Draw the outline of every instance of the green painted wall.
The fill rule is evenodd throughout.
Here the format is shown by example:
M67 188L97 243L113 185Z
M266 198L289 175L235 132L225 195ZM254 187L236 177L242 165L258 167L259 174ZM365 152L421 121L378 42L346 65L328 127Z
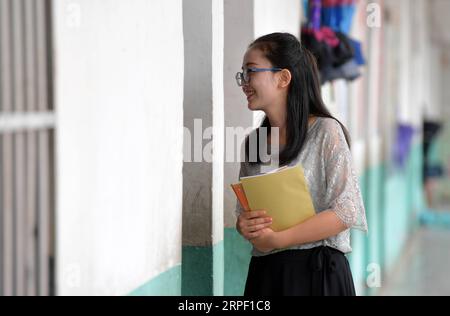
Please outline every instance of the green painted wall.
M182 255L182 295L189 296L209 296L214 295L219 296L223 295L224 283L224 242L221 242L212 247L205 247L183 246Z
M177 266L159 275L129 294L132 296L178 296L182 295L189 296L224 296L224 265L225 261L224 254L224 242L221 242L213 247L183 247L182 254L182 265Z
M408 160L403 169L392 171L384 164L367 169L359 180L365 205L370 233L366 236L360 232L352 231L352 240L353 252L349 257L355 281L359 294L370 295L375 293L378 289L370 289L366 287L366 279L369 274L367 267L373 263L378 264L382 270L384 278L390 271L400 255L408 237L418 226L418 215L425 209L422 181L422 145L413 146Z
M239 234L235 228L225 228L224 234L225 254L225 273L224 294L228 296L238 296L243 295L249 265L251 257L251 245Z
M224 253L224 243L223 241L214 246L213 253L213 277L214 281L213 286L213 296L224 296L224 276L225 278L224 267L225 262Z
M181 265L179 265L174 267L154 278L147 283L130 293L131 296L177 296L181 295Z
M386 176L386 180L384 184L384 190L385 202L383 210L384 246L384 262L386 271L390 270L398 257L407 239L417 226L417 217L425 208L422 180L422 145L417 145L413 147L410 156L404 170L393 172Z

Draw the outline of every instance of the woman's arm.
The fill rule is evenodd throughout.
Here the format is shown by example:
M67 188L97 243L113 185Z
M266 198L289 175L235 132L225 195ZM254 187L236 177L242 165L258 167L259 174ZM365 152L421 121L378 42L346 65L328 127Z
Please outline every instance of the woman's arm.
M281 249L292 247L298 245L320 241L336 235L348 229L348 228L336 214L333 210L327 210L320 213L300 224L284 231L276 233L275 240L276 244L276 248Z
M299 245L320 241L339 234L349 228L339 218L333 210L327 210L320 213L300 224L284 231L276 232L269 228L265 228L259 231L259 236L250 240L255 247L257 249L262 252L269 252L276 249L284 249Z

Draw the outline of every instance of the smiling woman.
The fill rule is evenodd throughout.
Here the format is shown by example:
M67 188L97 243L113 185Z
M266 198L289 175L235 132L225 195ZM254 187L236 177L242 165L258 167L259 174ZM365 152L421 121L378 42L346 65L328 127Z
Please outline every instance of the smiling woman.
M312 198L316 215L304 222L285 231L275 232L271 229L271 219L266 216L265 210L253 210L245 213L237 203L237 230L254 246L245 291L245 296L298 295L356 295L348 261L344 254L351 252L350 239L350 228L355 227L367 232L365 211L356 177L352 167L349 136L345 127L329 113L322 99L316 62L311 53L302 46L297 38L288 33L274 33L259 38L250 45L243 59L243 72L237 74L236 79L247 97L249 110L263 111L266 116L261 126L246 138L246 161L241 164L240 178L262 174L266 167L260 156L255 162L249 160L249 139L255 135L258 140L263 142L260 132L266 128L278 128L280 149L279 155L280 165L302 166Z

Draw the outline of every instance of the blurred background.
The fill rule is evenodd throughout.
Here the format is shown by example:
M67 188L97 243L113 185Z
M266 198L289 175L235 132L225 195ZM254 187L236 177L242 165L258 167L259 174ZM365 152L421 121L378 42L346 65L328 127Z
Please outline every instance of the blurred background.
M258 125L262 114L248 112L246 98L234 80L249 42L262 35L283 30L298 36L320 59L324 98L331 111L348 127L353 140L352 154L365 202L370 234L353 231L350 261L358 295L450 295L450 279L446 277L450 261L450 45L450 0L126 0L0 0L0 295L242 295L250 256L250 245L235 231L235 196L228 186L238 179L239 163L224 156L233 149L226 145L226 127L247 129ZM191 162L190 156L201 145L212 154L212 162ZM194 119L201 119L201 127L195 126ZM202 132L210 126L214 132Z

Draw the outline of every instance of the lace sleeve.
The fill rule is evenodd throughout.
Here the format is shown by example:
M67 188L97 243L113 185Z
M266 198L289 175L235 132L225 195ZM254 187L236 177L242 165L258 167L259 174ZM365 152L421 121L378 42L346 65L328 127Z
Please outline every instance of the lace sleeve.
M327 121L326 133L324 137L323 148L323 155L326 177L326 201L329 206L348 228L355 228L367 232L368 230L364 206L356 174L352 165L352 157L342 129L338 122L334 120Z

